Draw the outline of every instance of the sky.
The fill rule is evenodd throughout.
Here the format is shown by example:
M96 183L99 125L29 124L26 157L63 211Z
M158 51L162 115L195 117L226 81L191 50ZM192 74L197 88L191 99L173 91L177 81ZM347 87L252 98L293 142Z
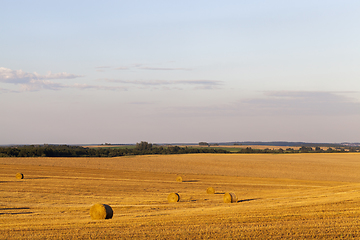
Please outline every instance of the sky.
M309 0L295 1L282 0L260 1L227 0L223 1L201 0L194 1L146 0L90 1L0 0L0 144L99 144L103 143L124 144L146 141L153 143L179 143L253 141L295 141L331 143L340 142L360 142L360 1Z

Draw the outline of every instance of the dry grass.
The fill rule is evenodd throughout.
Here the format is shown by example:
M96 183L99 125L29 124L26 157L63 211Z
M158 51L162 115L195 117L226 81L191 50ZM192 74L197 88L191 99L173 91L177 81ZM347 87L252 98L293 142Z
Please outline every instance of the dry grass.
M293 239L342 239L360 238L360 153L338 154L248 155L205 154L197 155L144 156L112 158L0 158L0 233L1 239L156 239L278 239L282 238ZM114 217L106 221L93 221L89 215L89 208L96 202L104 202L110 205L114 211ZM234 192L240 197L237 203L227 204L223 202L224 192ZM170 204L166 201L169 191L181 194L181 201L176 204ZM173 180L179 174L186 174L187 181L178 184ZM18 172L24 173L27 177L20 182L13 177ZM216 194L207 194L204 190L210 185L217 189Z

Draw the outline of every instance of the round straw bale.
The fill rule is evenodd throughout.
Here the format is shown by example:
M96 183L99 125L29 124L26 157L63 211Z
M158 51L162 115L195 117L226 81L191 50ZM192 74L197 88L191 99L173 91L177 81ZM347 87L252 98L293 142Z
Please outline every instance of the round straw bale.
M112 208L109 205L97 203L90 208L90 215L93 220L110 219L113 217L113 212Z
M168 202L171 203L179 202L180 201L180 197L178 193L170 193L168 196Z
M206 191L208 195L209 194L214 194L215 192L214 188L212 187L208 187Z
M181 176L178 176L176 179L177 182L182 182L183 181Z
M225 193L224 196L224 203L232 203L237 202L237 195L236 197L235 193Z
M17 179L23 179L24 177L25 176L21 173L17 173L16 176Z

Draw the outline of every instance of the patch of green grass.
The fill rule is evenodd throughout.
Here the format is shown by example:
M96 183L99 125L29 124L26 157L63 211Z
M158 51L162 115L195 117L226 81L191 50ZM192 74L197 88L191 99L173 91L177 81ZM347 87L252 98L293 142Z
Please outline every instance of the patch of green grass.
M119 149L133 149L137 146L135 145L103 145L99 146L95 146L98 147L104 148Z

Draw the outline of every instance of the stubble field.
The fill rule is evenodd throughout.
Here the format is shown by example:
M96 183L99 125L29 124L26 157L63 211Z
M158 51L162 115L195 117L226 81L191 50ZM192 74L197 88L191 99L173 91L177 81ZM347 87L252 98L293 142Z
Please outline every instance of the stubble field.
M360 238L360 153L344 153L322 154L287 154L281 155L261 154L210 154L160 155L107 158L0 158L0 239L202 239L307 239ZM106 220L90 220L89 208L96 203L110 204L114 212L113 218ZM224 192L234 192L238 198L238 203L223 203ZM180 193L180 203L167 203L167 195L172 192ZM207 187L214 187L216 194L206 194ZM16 172L24 173L24 179L15 179ZM175 182L176 176L182 176L184 182Z

